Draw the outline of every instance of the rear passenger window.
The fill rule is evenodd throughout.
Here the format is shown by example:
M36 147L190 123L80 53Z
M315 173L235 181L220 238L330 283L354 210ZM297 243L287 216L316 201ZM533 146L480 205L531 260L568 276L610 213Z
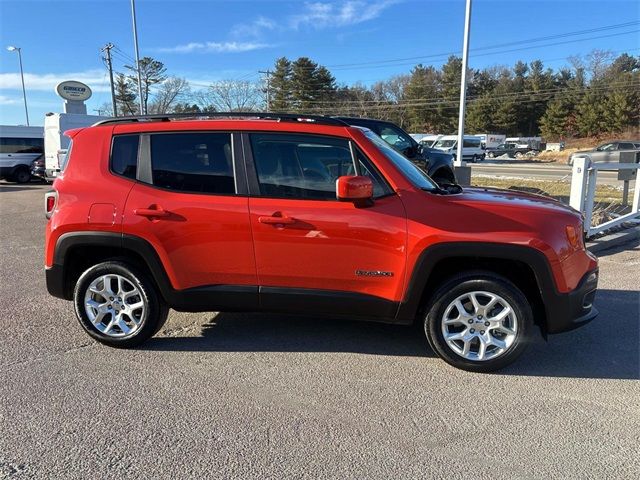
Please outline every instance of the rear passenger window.
M178 133L156 134L150 135L150 147L153 184L159 187L172 190L196 193L223 194L235 194L236 190L234 180L231 141L231 133L207 133Z
M139 139L139 135L122 135L113 137L111 160L111 170L115 173L135 180L137 172L137 163Z

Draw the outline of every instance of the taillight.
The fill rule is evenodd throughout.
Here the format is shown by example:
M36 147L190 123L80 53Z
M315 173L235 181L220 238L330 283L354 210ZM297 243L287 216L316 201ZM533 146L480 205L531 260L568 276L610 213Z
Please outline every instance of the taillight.
M47 219L51 218L56 206L57 202L58 195L55 190L45 193L45 214Z

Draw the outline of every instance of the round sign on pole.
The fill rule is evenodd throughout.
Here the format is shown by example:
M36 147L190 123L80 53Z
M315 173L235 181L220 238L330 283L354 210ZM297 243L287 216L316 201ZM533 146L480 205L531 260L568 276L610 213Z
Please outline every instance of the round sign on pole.
M77 81L63 81L56 86L56 91L59 96L65 100L78 101L86 101L92 96L92 92L89 86Z

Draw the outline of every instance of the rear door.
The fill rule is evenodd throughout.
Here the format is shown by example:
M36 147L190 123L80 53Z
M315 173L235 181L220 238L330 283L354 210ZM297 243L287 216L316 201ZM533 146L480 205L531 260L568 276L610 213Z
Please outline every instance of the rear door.
M168 132L145 134L141 136L138 175L127 201L123 225L125 234L133 234L146 240L155 248L169 276L174 289L181 290L198 287L208 287L212 292L239 291L254 292L257 300L257 279L249 216L245 175L237 175L237 151L234 147L234 134L229 132L200 131L196 132ZM238 285L251 288L238 290ZM118 174L117 167L112 166L114 173Z
M247 172L251 194L249 205L260 291L260 303L265 308L283 310L307 308L310 313L337 313L378 317L393 317L402 294L406 251L406 215L401 201L367 159L356 148L357 163L352 156L352 147L346 139L317 135L254 133L244 135L244 150L247 157ZM339 176L357 174L369 175L374 183L375 202L370 207L358 208L352 203L336 201L336 181Z

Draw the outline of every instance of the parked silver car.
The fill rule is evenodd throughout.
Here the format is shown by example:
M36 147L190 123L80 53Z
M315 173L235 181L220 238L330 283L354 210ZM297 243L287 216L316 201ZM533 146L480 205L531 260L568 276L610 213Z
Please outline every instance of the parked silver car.
M569 165L572 165L574 157L581 154L588 154L593 162L620 162L620 152L625 151L640 151L640 141L624 140L619 141L607 142L591 150L588 150L575 152L569 156L568 161Z

